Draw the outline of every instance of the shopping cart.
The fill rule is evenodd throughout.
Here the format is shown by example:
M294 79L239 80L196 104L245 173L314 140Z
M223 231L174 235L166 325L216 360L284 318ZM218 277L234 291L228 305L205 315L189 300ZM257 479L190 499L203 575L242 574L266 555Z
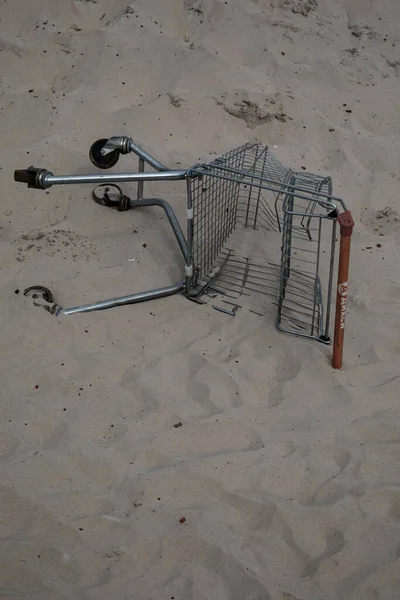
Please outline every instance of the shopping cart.
M71 308L56 307L51 312L68 315L135 303L183 292L189 299L199 302L209 293L221 293L232 298L254 294L271 297L276 305L276 325L281 331L329 343L337 224L341 231L341 247L337 296L337 315L335 325L335 341L342 347L346 303L350 240L353 224L350 213L341 199L333 196L331 178L293 170L282 165L267 146L248 143L210 162L197 164L186 170L171 170L151 156L126 136L99 140L92 145L89 154L91 162L100 169L109 169L117 163L121 154L135 153L139 159L138 172L56 176L44 169L31 168L15 171L15 180L36 189L46 189L54 185L95 184L94 198L98 203L124 211L142 207L157 206L164 210L182 253L182 279L170 286ZM144 197L145 181L184 181L187 189L187 231L186 238L171 205L163 199ZM252 256L251 235L264 239L270 254ZM126 196L118 185L123 182L137 182L137 194L135 200ZM144 170L147 164L151 171Z

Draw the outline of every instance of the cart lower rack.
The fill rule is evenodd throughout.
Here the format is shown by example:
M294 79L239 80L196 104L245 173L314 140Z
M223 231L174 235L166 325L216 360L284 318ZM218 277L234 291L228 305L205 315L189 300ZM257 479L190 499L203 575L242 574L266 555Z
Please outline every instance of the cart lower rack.
M89 155L92 163L100 169L108 169L115 165L122 154L135 153L139 159L138 172L56 176L44 169L31 168L15 171L15 180L34 188L46 189L54 185L81 184L98 184L93 194L96 201L103 205L125 210L147 206L158 206L164 210L177 240L183 258L182 279L171 286L67 309L53 305L51 312L68 315L140 302L184 291L188 298L200 302L204 294L219 292L235 298L254 294L272 297L276 307L276 325L281 331L329 343L337 222L341 230L341 249L337 295L337 313L335 331L336 366L341 366L349 255L349 246L353 223L342 199L332 196L332 178L292 170L279 163L268 146L248 143L211 162L196 165L187 170L170 170L125 136L99 140L92 145ZM171 206L164 199L144 197L144 182L179 180L187 182L187 232L185 236ZM137 182L137 198L133 200L124 195L119 186L120 182ZM153 170L145 171L146 164Z

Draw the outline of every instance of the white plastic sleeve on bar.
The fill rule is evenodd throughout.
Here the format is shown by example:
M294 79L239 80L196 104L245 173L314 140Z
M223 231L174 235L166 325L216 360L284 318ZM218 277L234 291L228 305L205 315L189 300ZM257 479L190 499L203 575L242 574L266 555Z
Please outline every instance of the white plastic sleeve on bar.
M193 275L193 265L187 266L186 264L185 269L185 273L186 277L192 277Z
M194 216L194 213L193 208L189 209L188 207L187 212L187 218L188 220L192 220Z

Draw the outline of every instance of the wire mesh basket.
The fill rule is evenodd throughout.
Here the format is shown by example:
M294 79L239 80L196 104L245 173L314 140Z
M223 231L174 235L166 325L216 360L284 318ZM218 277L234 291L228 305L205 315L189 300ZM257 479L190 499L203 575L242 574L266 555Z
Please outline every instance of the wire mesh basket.
M121 154L135 153L139 158L139 172L56 176L47 170L34 168L16 171L14 175L16 181L27 183L29 187L45 189L55 185L90 183L101 184L93 191L94 199L101 204L125 210L147 206L158 206L164 210L177 240L184 262L184 278L174 285L72 308L64 309L55 304L46 308L55 314L85 312L167 296L184 290L189 299L200 302L208 294L223 293L231 299L257 297L263 304L268 296L276 307L276 324L281 331L329 343L337 222L340 226L341 238L334 340L338 340L336 365L341 365L351 233L354 223L342 200L332 196L332 179L302 171L298 172L286 167L274 156L269 147L254 143L246 144L211 162L196 165L187 170L171 170L134 143L132 139L121 136L98 140L92 146L89 153L91 162L100 169L109 169L117 163ZM171 207L163 198L144 198L144 182L179 180L187 182L187 239ZM137 182L137 199L129 199L117 184L122 182Z
M281 165L269 148L256 144L247 144L214 161L193 167L188 178L188 214L192 217L188 222L188 251L190 266L186 287L187 296L198 300L206 290L222 292L238 297L249 292L273 297L277 306L277 327L283 331L328 342L338 204L332 201L332 185L330 177L322 177L304 172L299 173ZM256 261L251 255L241 256L236 249L246 241L249 250L249 231L264 231L266 246L269 250L261 260Z

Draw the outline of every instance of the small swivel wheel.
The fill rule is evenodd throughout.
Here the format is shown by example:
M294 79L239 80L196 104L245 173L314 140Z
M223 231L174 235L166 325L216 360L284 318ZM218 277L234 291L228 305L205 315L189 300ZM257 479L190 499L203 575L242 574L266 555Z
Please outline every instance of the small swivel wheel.
M120 211L127 211L130 207L130 201L129 197L125 196L122 190L118 185L114 184L109 184L101 184L94 189L93 194L93 198L95 201L97 203L104 206L115 208Z
M93 165L101 169L107 169L111 168L118 162L120 154L119 150L114 150L104 155L101 152L108 139L100 139L95 142L92 145L89 152L89 157Z

